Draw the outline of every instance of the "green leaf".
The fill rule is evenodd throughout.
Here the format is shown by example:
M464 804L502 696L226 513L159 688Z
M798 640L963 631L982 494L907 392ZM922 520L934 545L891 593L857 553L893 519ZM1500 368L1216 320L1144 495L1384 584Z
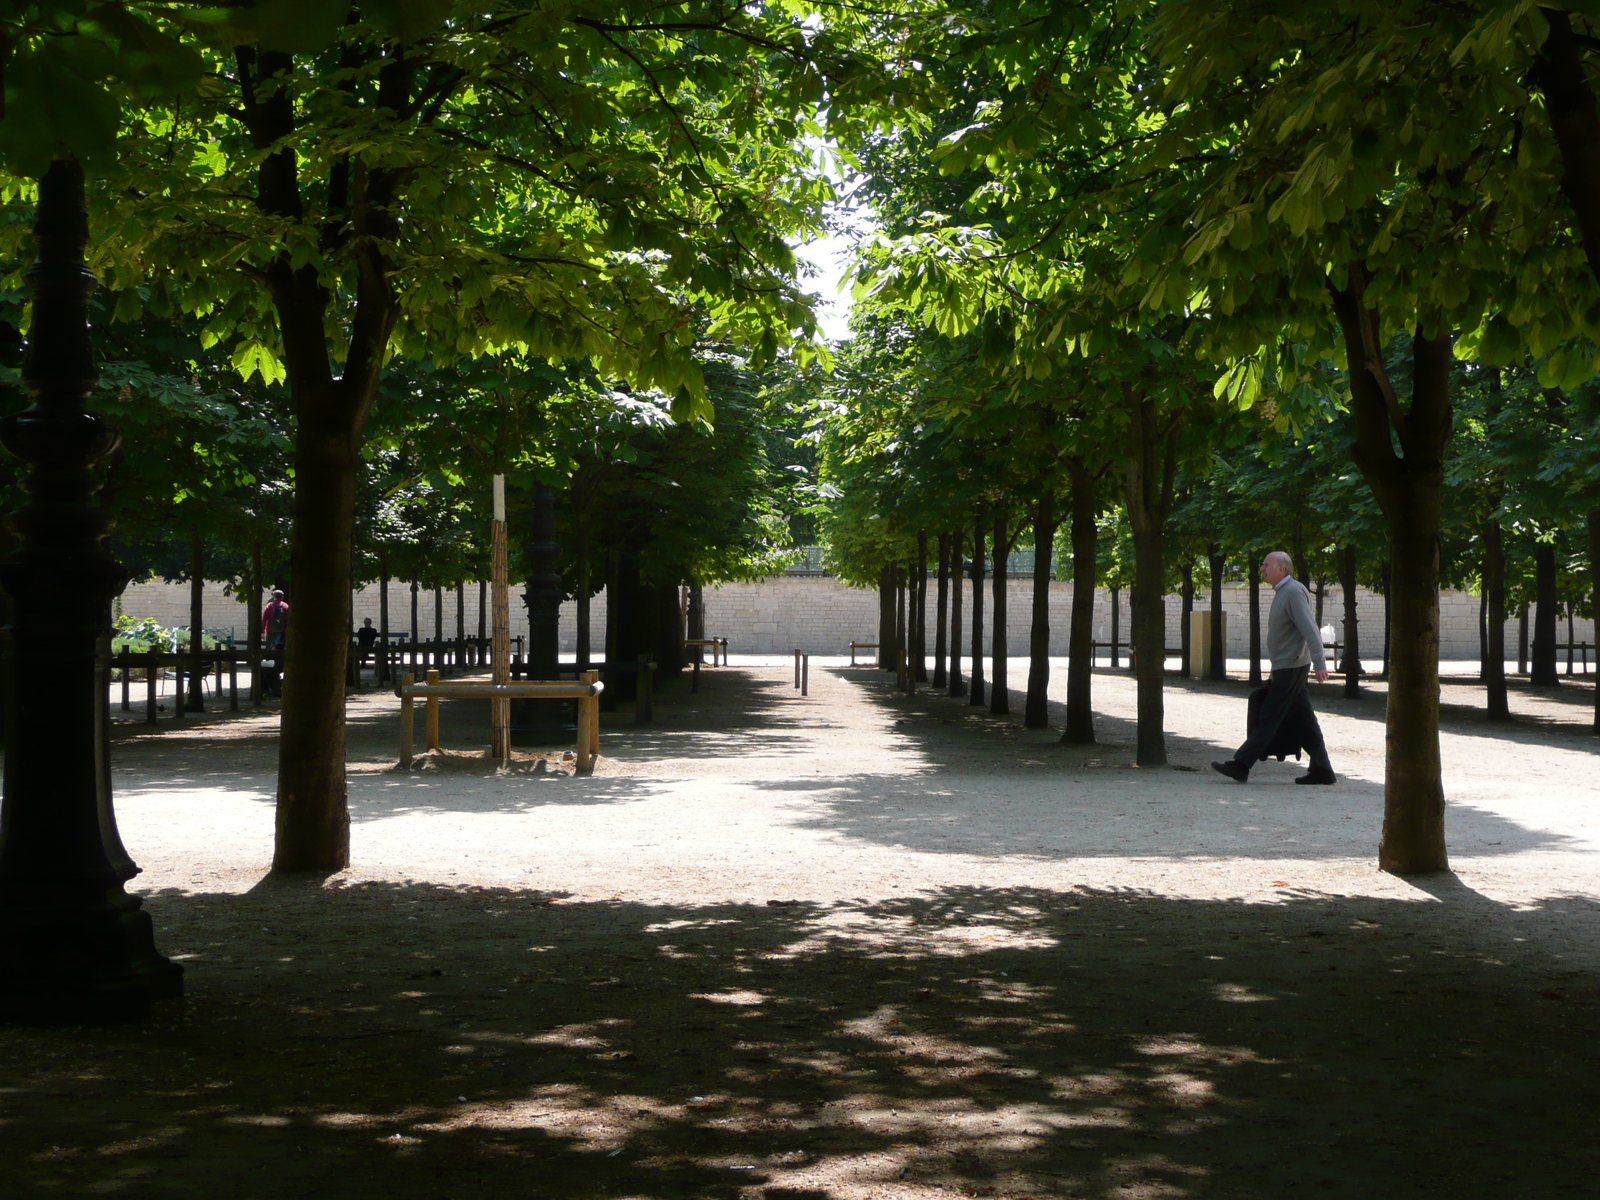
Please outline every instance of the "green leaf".
M351 7L349 0L257 0L252 7L232 13L231 20L234 25L254 35L263 49L298 54L314 53L326 48L335 41Z
M435 32L448 17L451 5L450 0L364 0L360 10L363 16L401 43L413 43Z
M0 157L22 174L41 176L54 158L74 155L90 169L114 166L118 110L112 95L97 81L101 64L84 63L80 38L51 39L35 51L16 55L5 71L5 118L0 121Z

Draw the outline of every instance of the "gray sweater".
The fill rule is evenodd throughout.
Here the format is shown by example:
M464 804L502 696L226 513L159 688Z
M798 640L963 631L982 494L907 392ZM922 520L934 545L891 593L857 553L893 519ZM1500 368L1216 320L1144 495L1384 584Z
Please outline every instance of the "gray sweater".
M1277 586L1270 611L1266 649L1274 670L1297 667L1311 663L1318 672L1326 669L1321 635L1315 623L1311 598L1306 588L1291 576Z

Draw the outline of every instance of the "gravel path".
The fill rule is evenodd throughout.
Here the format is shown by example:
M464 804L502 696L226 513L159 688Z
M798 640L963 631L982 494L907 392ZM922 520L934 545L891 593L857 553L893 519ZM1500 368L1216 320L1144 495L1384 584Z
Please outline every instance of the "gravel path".
M129 1029L0 1031L0 1195L729 1197L741 1200L927 1200L934 1197L1592 1196L1600 1099L1588 1049L1600 1027L1600 837L1588 684L1513 696L1517 722L1491 729L1471 683L1447 682L1444 744L1454 876L1401 881L1373 869L1381 815L1382 685L1357 702L1316 694L1340 786L1294 787L1295 763L1265 765L1241 788L1206 769L1242 738L1244 686L1174 683L1168 693L1169 768L1131 766L1133 681L1106 671L1095 679L1100 746L1074 748L941 695L900 696L883 673L813 659L810 697L796 694L786 660L748 660L665 690L652 727L608 714L597 775L394 770L395 700L369 693L351 702L352 869L328 880L269 880L274 747L271 713L117 729L114 765L119 819L163 946L187 965L187 1001ZM444 711L444 744L463 752L486 739L484 706L457 702Z

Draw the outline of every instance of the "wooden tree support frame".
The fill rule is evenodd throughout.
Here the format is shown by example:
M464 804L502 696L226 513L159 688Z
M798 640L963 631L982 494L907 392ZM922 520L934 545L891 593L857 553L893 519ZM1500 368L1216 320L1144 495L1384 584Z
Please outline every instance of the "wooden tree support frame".
M414 736L414 701L419 698L425 701L427 750L439 750L438 712L440 698L497 699L578 699L576 769L583 773L592 772L599 750L599 698L604 689L598 671L586 671L579 682L533 681L498 684L488 681L461 681L441 684L437 671L428 671L426 683L417 684L413 673L404 674L397 692L401 700L400 768L407 769L411 766Z
M728 641L727 637L712 637L700 639L686 639L683 644L686 649L703 648L709 647L712 652L712 660L711 664L714 668L719 665L718 660L719 651L721 656L721 666L727 666Z

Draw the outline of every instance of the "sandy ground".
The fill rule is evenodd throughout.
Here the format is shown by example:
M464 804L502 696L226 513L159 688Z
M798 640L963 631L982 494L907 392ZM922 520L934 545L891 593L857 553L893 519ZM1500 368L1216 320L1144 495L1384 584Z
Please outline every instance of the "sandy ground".
M1471 682L1447 682L1443 741L1453 875L1401 881L1373 869L1382 810L1383 686L1347 702L1333 685L1316 693L1340 785L1296 788L1297 764L1264 764L1243 788L1206 769L1242 738L1246 688L1174 681L1167 695L1170 767L1131 766L1133 681L1108 670L1095 678L1100 746L1074 747L943 695L900 696L884 673L813 658L809 697L798 696L784 660L741 660L665 691L650 727L608 713L596 775L395 772L396 701L370 692L351 701L352 869L325 881L268 881L275 747L271 712L118 728L114 762L119 818L163 946L186 964L188 998L141 1026L93 1031L0 1031L0 1180L13 1195L437 1196L886 1198L945 1196L1594 1196L1600 1092L1588 1065L1600 1017L1600 838L1590 684L1514 694L1515 723L1491 728ZM465 751L486 739L486 705L455 703L444 711L445 746Z

